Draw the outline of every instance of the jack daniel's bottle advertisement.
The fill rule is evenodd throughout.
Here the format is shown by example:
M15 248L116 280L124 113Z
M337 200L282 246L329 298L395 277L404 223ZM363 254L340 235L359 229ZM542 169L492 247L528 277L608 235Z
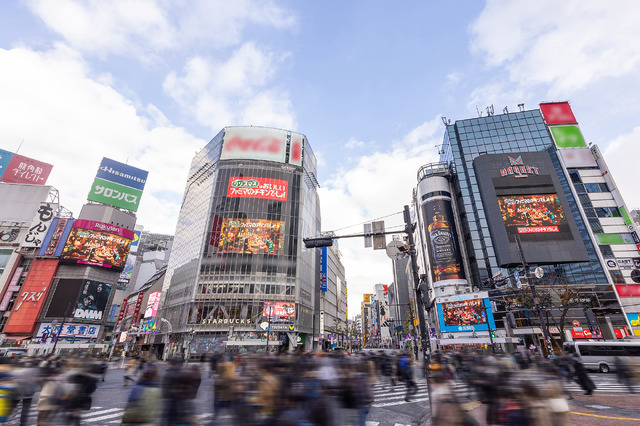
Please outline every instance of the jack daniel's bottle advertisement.
M426 222L427 230L427 241L431 267L431 271L434 287L441 285L459 283L466 283L463 265L460 251L458 245L454 219L450 200L440 199L429 200L422 205L423 213Z

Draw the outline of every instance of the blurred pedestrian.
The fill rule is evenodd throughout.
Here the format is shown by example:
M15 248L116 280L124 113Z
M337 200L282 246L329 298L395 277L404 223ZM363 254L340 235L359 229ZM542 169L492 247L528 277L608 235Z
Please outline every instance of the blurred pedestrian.
M594 390L596 389L596 385L594 383L588 375L583 363L580 357L577 353L573 353L573 366L576 380L581 387L585 391L585 395L592 395Z
M161 392L159 388L157 367L154 365L149 365L142 373L139 380L130 392L123 415L122 421L122 425L152 424L156 423L160 413L161 401Z
M619 381L627 387L630 393L635 393L635 378L633 370L625 359L621 357L614 357L614 367Z
M135 383L135 379L138 367L138 363L134 357L130 357L127 362L126 367L123 386L128 386L129 382Z
M17 389L22 405L20 420L20 425L24 426L28 424L28 419L34 395L39 388L40 380L39 373L39 369L33 367L30 362L26 362L14 372Z

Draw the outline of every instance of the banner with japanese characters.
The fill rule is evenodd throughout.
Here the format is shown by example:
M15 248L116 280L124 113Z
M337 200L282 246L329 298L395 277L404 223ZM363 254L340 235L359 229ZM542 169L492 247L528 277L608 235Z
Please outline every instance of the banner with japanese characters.
M142 191L134 188L129 187L113 182L98 178L95 179L88 196L88 200L110 205L132 211L137 211L139 206Z
M58 207L57 203L42 202L39 207L32 223L25 236L22 246L26 247L39 248L44 240L48 230L52 223Z
M54 329L52 323L41 323L38 330L36 337L41 338L48 337L71 338L69 337L78 338L95 339L99 336L101 325L94 325L73 323L57 324Z
M53 167L51 164L46 163L27 157L4 150L0 150L0 181L8 183L31 184L44 185Z

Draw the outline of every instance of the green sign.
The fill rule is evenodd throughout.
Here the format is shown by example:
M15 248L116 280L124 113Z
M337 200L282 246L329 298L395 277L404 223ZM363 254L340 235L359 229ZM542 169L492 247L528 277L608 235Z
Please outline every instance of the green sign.
M550 129L553 135L555 141L558 148L574 148L585 147L587 146L583 137L578 127L576 126L549 126Z
M110 205L132 211L137 211L142 193L142 191L110 181L104 180L96 177L88 196L88 200Z

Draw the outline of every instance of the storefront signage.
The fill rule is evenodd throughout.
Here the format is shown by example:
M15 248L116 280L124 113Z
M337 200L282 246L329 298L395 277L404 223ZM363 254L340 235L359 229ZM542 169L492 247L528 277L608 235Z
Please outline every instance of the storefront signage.
M36 248L41 246L58 208L58 204L54 203L42 202L40 205L33 221L26 235L22 244L23 247L29 247Z
M234 318L236 319L231 318L217 319L208 318L202 320L201 324L251 324L251 320L249 319L244 319Z
M516 178L525 178L529 175L538 175L539 173L538 167L525 165L523 160L521 156L514 158L508 155L510 166L504 168L500 170L500 175L503 177L508 176L512 176Z
M51 337L52 331L56 337L66 337L94 339L98 338L101 326L99 325L95 325L72 323L58 324L53 328L52 323L41 323L38 330L36 337L42 338L43 336Z

